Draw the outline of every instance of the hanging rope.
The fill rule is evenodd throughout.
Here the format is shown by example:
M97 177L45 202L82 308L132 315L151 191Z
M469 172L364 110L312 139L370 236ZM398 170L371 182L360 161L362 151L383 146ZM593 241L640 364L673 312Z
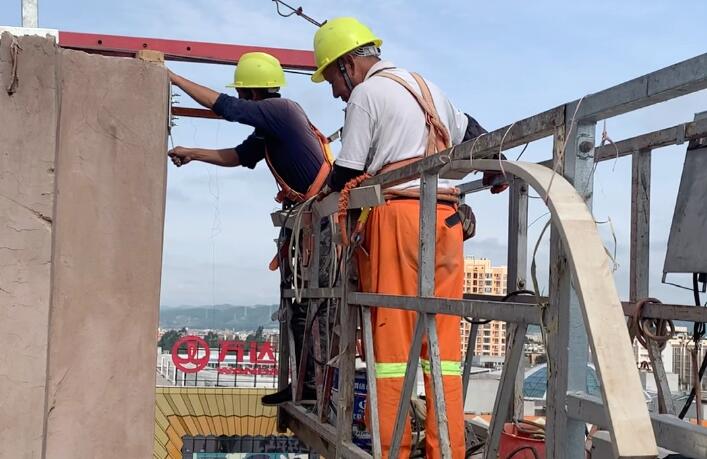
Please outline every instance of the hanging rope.
M291 242L288 259L291 264L291 270L293 274L293 287L295 295L295 301L301 304L304 285L304 279L302 275L304 271L304 256L302 255L300 246L302 237L303 223L303 217L305 213L311 209L311 205L318 197L315 195L297 206L294 211L294 221L291 238ZM314 222L309 224L316 224Z
M338 222L341 234L342 244L344 247L348 247L350 243L349 237L347 229L346 220L348 209L351 190L359 186L362 182L371 177L370 173L364 172L364 173L348 181L340 193L338 204Z
M628 324L629 329L643 347L648 349L648 340L656 342L661 350L665 348L667 341L673 337L675 330L673 320L648 318L643 318L643 310L646 304L663 304L660 300L653 298L646 298L637 303L633 312L629 319Z
M324 24L317 21L305 14L302 7L295 8L280 0L272 0L275 4L277 13L282 17L286 18L295 15L301 17L316 26L320 27ZM288 14L282 13L280 10L280 4L292 11Z
M608 135L606 127L606 119L603 122L603 127L601 143L600 145L603 146L607 143L614 147L616 154L615 159L612 166L612 172L614 172L617 161L619 157L619 152L618 148L611 138Z
M22 49L17 41L17 37L13 36L12 41L10 45L10 52L12 64L11 73L11 77L10 82L6 90L9 95L13 95L16 91L19 80L17 73L18 67L18 55L21 53Z
M506 131L502 137L501 141L499 145L499 149L498 158L500 170L505 180L506 179L507 179L506 173L503 166L503 162L504 156L502 152L503 150L503 144L507 136L513 127L515 126L516 122L513 122Z

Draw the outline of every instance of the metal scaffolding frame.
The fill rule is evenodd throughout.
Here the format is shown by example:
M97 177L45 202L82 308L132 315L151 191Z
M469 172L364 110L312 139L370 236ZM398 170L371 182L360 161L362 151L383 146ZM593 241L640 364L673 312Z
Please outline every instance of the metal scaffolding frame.
M354 360L359 307L362 311L363 344L367 355L372 355L369 307L388 307L418 311L418 322L408 368L417 368L420 338L428 332L430 342L435 342L434 316L439 313L484 319L502 320L509 323L509 348L498 393L490 432L486 458L494 457L502 424L520 412L518 363L522 350L522 339L529 324L553 323L547 354L559 369L548 382L548 411L548 457L584 457L584 421L605 428L594 439L616 457L654 457L655 444L694 457L707 457L707 430L681 421L668 414L646 414L638 404L639 417L616 432L615 428L626 420L600 400L583 393L589 339L585 331L582 305L571 287L571 253L566 253L559 221L554 221L551 236L550 298L515 297L513 302L501 302L499 297L467 294L463 300L450 300L430 297L434 287L434 227L428 223L433 218L437 177L462 179L475 170L497 170L499 161L483 161L498 152L550 136L554 137L553 160L541 162L539 166L557 167L591 208L592 168L599 162L620 156L633 155L631 237L631 293L629 301L614 304L615 313L631 316L636 302L647 293L648 228L650 152L655 149L707 136L707 120L697 120L623 140L612 146L594 147L597 121L707 88L707 53L502 127L473 142L469 142L391 172L372 177L352 192L349 207L355 209L383 203L381 188L422 177L420 271L417 297L401 297L359 293L344 269L341 285L331 288L318 287L318 244L314 244L310 267L305 274L309 285L299 293L307 300L339 298L339 324L332 343L339 357L340 381L349 381L339 387L338 426L325 423L323 397L319 397L317 415L295 400L278 408L279 427L292 429L308 445L328 457L366 458L372 456L353 444L351 436L353 402ZM165 53L165 59L205 63L236 63L239 55L255 47L63 32L55 31L60 46L102 54L130 56L147 49ZM514 176L509 203L509 264L508 291L527 288L527 230L528 186L533 177L507 162L504 170ZM686 305L650 304L643 309L643 317L707 322L707 310ZM296 389L299 377L295 369L304 362L295 362L293 335L283 326L280 353L280 385L285 385L289 375ZM309 51L265 49L279 56L286 68L313 70L313 56ZM314 206L314 219L334 214L338 196L331 195ZM440 355L433 350L430 357L435 392L441 391ZM173 107L174 115L214 118L213 113L204 109ZM443 445L442 457L450 457L444 419L444 406L438 406ZM317 381L323 395L332 387L331 375L317 371ZM604 344L626 349L629 341L599 334ZM629 438L637 431L644 432L651 427L656 442L642 438L638 445ZM461 185L462 193L469 194L486 188L478 180ZM395 444L399 444L406 409L401 405L398 414ZM411 369L406 376L404 398L410 396L414 379ZM375 374L368 372L371 403L375 404ZM288 223L281 212L272 215L276 227ZM374 457L380 457L380 441L374 433ZM538 301L549 304L545 315L537 305ZM294 298L294 290L284 290L285 298ZM562 187L563 179L555 179L554 190ZM543 197L543 183L535 182L536 188ZM469 357L466 363L464 382L468 380ZM378 420L372 417L372 426L375 433ZM665 385L657 371L658 386ZM319 336L314 328L309 335ZM616 367L607 370L616 375Z
M508 349L489 433L485 458L496 458L502 424L522 412L518 371L527 324L542 324L547 332L548 359L554 369L549 375L547 395L547 458L584 458L585 422L591 422L603 430L597 434L597 450L608 451L615 457L657 457L657 445L694 457L707 457L707 429L683 422L671 415L666 400L669 395L661 361L654 361L662 414L649 414L644 402L623 315L631 315L637 302L648 295L650 154L655 149L707 136L707 120L697 120L616 142L615 146L596 146L596 122L707 88L707 53L515 122L481 137L396 170L369 178L351 192L350 210L382 204L382 188L421 178L419 295L408 297L357 292L345 269L339 286L320 289L316 272L310 265L307 287L298 293L313 302L326 298L337 298L340 303L335 339L340 384L336 427L326 423L321 398L326 398L330 385L322 384L317 415L296 400L279 407L280 427L287 427L326 457L366 458L380 456L377 410L370 410L374 452L370 455L352 443L353 384L359 309L363 344L367 358L369 403L377 404L370 324L370 306L416 310L418 318L396 421L391 457L396 457L415 377L422 338L426 333L431 346L430 358L442 457L450 457L435 321L436 313L508 321ZM549 206L552 213L549 298L516 297L513 302L501 302L499 297L468 295L462 300L434 298L434 220L438 177L460 179L477 170L499 170L499 160L488 160L493 154L553 135L553 159L538 164L503 161L504 172L513 176L509 202L508 258L509 262L508 291L526 288L528 186L533 187ZM632 154L630 299L620 303L603 246L593 252L586 247L601 244L591 212L593 172L597 162ZM643 317L707 322L707 309L684 305L648 304L643 310ZM590 346L600 379L603 401L584 393ZM280 332L289 339L281 339L281 385L285 386L292 360L292 336L285 325ZM336 212L336 194L312 206L312 222ZM460 186L465 194L485 189L479 180ZM272 215L276 226L289 224L280 212ZM468 380L470 358L465 362L464 381ZM317 242L309 259L317 260ZM295 291L285 290L285 298L294 298ZM550 168L560 171L556 177Z
M300 293L307 299L338 298L339 323L334 337L339 373L338 421L335 427L324 422L324 406L320 399L317 415L295 400L278 408L279 426L290 429L311 447L328 457L364 458L380 456L377 411L372 409L373 456L352 444L353 382L359 307L364 348L368 357L369 403L377 404L370 323L370 306L416 310L418 318L394 434L392 458L399 445L407 412L405 400L411 396L423 335L427 335L430 345L430 362L443 458L450 457L435 318L438 313L509 322L509 348L494 408L485 458L495 457L503 423L518 412L518 366L527 324L548 324L548 359L556 368L548 380L547 417L547 456L555 458L584 458L584 422L590 422L604 429L594 439L615 457L656 457L656 444L692 457L707 457L707 429L683 422L668 413L673 410L666 402L669 392L659 360L654 360L663 413L649 415L644 404L636 401L639 395L624 386L640 387L634 362L626 363L630 342L621 315L630 315L637 301L648 294L650 157L653 149L707 136L707 120L697 120L616 142L615 147L595 147L596 122L707 88L707 53L504 126L475 141L468 142L399 169L370 178L351 194L350 209L381 204L381 188L421 178L419 295L407 297L358 293L346 267L336 288L318 288L318 244L314 243L307 288ZM553 160L537 164L505 162L505 172L514 176L509 203L509 291L526 287L528 185L536 189L554 211L551 238L550 293L548 298L517 298L512 302L500 302L498 297L473 296L460 300L434 298L434 224L438 177L462 179L475 170L498 170L499 162L484 157L553 135ZM603 292L583 291L590 280L585 274L603 266L586 264L578 258L574 218L568 219L562 208L584 214L584 228L591 214L592 172L597 162L631 154L632 158L630 299L622 304L614 297L600 310L615 319L600 329L595 323ZM58 32L59 46L110 55L132 55L147 49L163 52L167 59L196 62L235 63L244 51L263 50L279 57L285 68L313 70L312 52L177 41ZM644 308L643 317L707 322L707 309L683 305L652 304ZM290 374L297 398L301 395L296 368L304 362L295 362L293 338L287 326L281 327L280 384L284 386ZM589 346L593 349L602 386L602 401L583 392ZM37 27L37 1L22 0L23 28ZM335 195L314 206L314 219L335 213ZM205 110L177 109L180 116L214 117ZM318 373L321 400L331 386L330 377ZM460 186L466 195L485 188L478 180ZM547 182L553 180L545 165L560 170L551 191ZM620 353L619 365L607 358L610 349L613 358ZM272 218L278 224L287 224L279 213ZM296 292L285 290L285 298L293 298ZM612 279L610 289L616 295Z

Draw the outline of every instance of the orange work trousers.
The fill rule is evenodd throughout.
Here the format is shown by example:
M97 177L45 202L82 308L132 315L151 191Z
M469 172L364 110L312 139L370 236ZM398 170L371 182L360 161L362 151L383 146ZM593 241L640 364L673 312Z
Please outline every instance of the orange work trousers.
M389 201L371 211L367 222L363 244L357 252L361 291L374 293L416 296L418 288L419 201L414 199L400 199ZM373 342L376 366L378 409L383 457L388 458L396 416L416 320L416 312L385 308L372 308ZM439 343L448 428L453 457L461 459L465 456L465 445L461 372L460 316L437 315L436 320ZM435 279L435 296L456 299L463 298L463 242L461 224L448 228L443 221L456 211L451 205L437 204ZM421 356L427 402L426 411L425 437L427 457L441 457L426 338L422 346ZM410 421L406 420L399 458L409 457L412 440Z

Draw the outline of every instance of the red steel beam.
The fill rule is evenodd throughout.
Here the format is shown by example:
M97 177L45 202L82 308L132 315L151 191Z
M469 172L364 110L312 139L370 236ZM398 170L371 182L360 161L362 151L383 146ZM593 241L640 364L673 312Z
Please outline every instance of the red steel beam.
M316 69L313 52L302 50L273 48L204 42L135 37L69 32L59 31L59 45L64 48L74 49L106 55L123 56L134 56L139 50L151 50L163 52L167 60L194 62L202 63L235 64L244 53L258 51L269 53L279 59L283 68L312 71Z
M223 119L211 110L207 109L200 108L184 107L172 106L171 111L172 115L176 116L191 117L196 118L219 119Z

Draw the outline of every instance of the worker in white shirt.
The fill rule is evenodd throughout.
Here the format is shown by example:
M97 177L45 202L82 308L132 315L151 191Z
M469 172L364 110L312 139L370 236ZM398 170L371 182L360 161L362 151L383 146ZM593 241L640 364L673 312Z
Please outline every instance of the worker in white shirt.
M475 120L457 109L436 85L379 57L382 41L356 19L343 17L330 20L320 27L313 40L317 69L311 78L315 82L327 81L331 85L333 96L347 102L341 149L329 180L329 186L336 191L360 183L364 177L398 168L485 132ZM362 246L357 252L360 286L363 292L416 296L418 291L419 184L417 180L384 190L387 203L372 209L365 225ZM388 455L416 318L415 312L373 307L373 334L381 441L384 457ZM463 298L463 225L451 224L459 204L459 192L446 181L440 179L438 191L436 243L435 296L448 298ZM454 458L464 458L465 449L461 372L460 317L437 315L437 324L449 435ZM427 403L426 434L427 457L438 457L440 449L433 402ZM424 341L421 358L427 394L432 394L427 345ZM406 422L400 457L408 457L411 445L410 424ZM497 182L491 192L500 192L508 185ZM491 183L492 176L487 174L485 181Z

